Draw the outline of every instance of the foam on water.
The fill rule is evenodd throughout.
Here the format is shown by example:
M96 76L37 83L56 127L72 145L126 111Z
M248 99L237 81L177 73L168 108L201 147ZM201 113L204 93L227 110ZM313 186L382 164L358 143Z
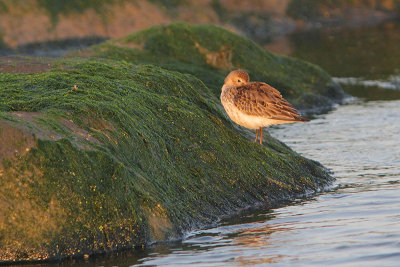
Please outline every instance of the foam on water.
M397 76L393 75L388 77L388 79L384 80L367 80L362 78L350 77L339 77L333 78L334 81L339 84L344 85L353 85L364 86L368 87L372 86L384 89L400 90L400 76Z

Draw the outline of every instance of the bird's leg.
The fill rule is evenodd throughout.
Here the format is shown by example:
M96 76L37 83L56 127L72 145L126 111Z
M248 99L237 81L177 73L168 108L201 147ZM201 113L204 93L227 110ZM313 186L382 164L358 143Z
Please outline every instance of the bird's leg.
M263 135L263 127L260 127L260 145L262 145Z
M255 142L257 142L258 136L258 129L256 129L256 133Z

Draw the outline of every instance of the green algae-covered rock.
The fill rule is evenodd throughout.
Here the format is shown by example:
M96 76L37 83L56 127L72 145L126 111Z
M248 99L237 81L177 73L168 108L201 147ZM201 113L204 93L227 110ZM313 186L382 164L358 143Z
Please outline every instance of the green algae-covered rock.
M242 68L249 72L251 80L267 82L282 92L283 96L289 99L299 109L317 112L331 109L334 104L342 101L345 95L340 87L334 83L329 75L317 66L300 60L271 53L265 50L250 40L218 27L209 25L191 25L183 23L175 23L165 26L156 26L127 36L119 39L114 39L90 48L80 54L91 56L122 60L137 63L149 63L158 65L164 68L194 75L203 81L213 91L215 95L219 97L222 80L231 69Z
M62 62L52 62L44 72L32 74L20 73L0 73L0 262L31 260L55 259L133 247L154 241L180 237L185 231L200 227L245 207L259 203L273 204L283 199L323 187L332 179L320 164L302 157L283 144L267 135L263 146L254 143L251 139L236 130L220 108L217 97L199 80L191 75L170 71L151 65L134 65L119 61L70 59Z

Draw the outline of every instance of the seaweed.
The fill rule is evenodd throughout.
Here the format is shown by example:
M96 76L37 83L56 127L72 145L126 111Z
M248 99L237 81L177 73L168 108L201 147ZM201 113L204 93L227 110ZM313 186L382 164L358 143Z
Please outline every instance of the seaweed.
M319 190L333 179L320 164L302 157L283 144L269 136L265 135L265 146L254 144L245 131L237 129L224 114L213 91L193 75L167 70L157 66L112 60L91 60L73 58L53 62L51 69L36 74L0 73L0 143L1 160L0 171L0 262L58 259L140 246L155 241L181 237L185 232L205 225L245 207L259 203L270 205L312 190ZM202 54L198 54L193 60L200 60Z
M131 34L119 39L114 39L92 47L80 53L95 58L105 58L136 63L147 63L157 65L167 69L192 74L201 80L213 91L215 96L219 96L224 77L231 69L241 68L248 71L252 80L266 82L276 88L298 108L303 109L317 109L326 110L332 108L334 104L342 101L345 95L342 89L332 81L329 75L317 66L298 59L273 54L263 49L252 41L248 39L218 27L209 25L191 25L183 23L174 23L164 26L155 26L148 29ZM313 99L318 99L318 101L309 101Z

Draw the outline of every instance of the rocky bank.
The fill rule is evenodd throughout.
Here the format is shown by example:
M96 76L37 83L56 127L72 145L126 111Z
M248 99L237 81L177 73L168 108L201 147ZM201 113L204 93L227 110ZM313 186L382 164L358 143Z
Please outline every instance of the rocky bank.
M181 237L187 231L207 225L244 208L261 204L271 207L291 198L321 189L332 181L332 176L318 163L301 156L276 139L266 135L263 147L254 143L247 130L239 128L228 119L219 103L218 94L224 76L230 69L240 67L247 69L252 78L271 82L299 107L313 108L338 102L344 94L324 71L312 64L266 52L249 40L214 26L194 26L179 23L166 26L154 27L120 39L112 40L62 59L1 58L0 66L0 263L28 261L53 260L113 251Z

